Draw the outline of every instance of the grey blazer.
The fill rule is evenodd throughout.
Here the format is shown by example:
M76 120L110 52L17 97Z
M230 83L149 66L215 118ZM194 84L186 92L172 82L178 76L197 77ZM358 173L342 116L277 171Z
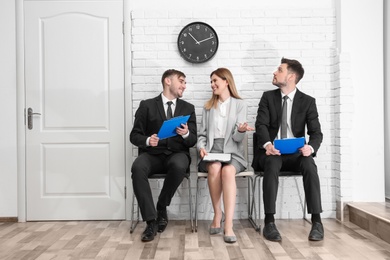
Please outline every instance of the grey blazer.
M233 158L240 162L247 169L247 162L244 156L244 146L242 142L246 136L246 132L242 133L238 132L238 124L241 123L247 122L246 116L247 112L247 108L246 103L242 100L231 97L225 136L224 143L224 153L231 153ZM202 148L205 148L208 153L211 150L213 146L215 128L213 123L215 109L213 108L209 110L203 108L200 130L198 137L197 147L198 151Z

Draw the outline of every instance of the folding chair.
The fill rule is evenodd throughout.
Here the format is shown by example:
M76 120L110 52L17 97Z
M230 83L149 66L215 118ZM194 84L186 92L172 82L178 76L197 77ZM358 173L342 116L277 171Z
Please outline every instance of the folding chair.
M261 214L262 192L262 185L261 178L265 176L263 171L255 171L255 174L253 190L253 197L251 209L252 213L255 216L254 221L255 229L259 231L260 231L261 227ZM302 176L300 172L288 171L281 171L279 175L279 177L294 177L295 183L299 197L303 213L303 220L304 218L307 222L308 221L306 217L306 200L305 195L303 195L304 199L302 199L301 191L300 191L297 179L298 179L298 177ZM255 198L256 186L258 186L258 199L259 215L257 218L257 214ZM253 135L253 150L254 148L253 154L257 153L259 151L256 151L257 139L255 132Z
M255 229L259 231L260 231L261 227L261 217L262 195L262 184L261 180L264 176L264 172L262 171L255 171L254 185L253 190L253 197L251 210L254 215L254 220ZM281 171L279 175L279 177L294 177L295 183L300 201L301 207L302 207L303 217L306 221L311 222L307 219L306 214L306 200L304 195L303 194L304 199L302 199L301 191L300 191L298 183L298 178L302 176L300 172L286 171ZM256 202L255 198L256 186L258 186L258 201L259 215L257 218Z
M137 205L137 209L135 209L135 202L136 198L133 191L132 201L131 216L131 222L130 233L133 233L137 225L140 220L140 212L138 204ZM189 195L189 203L190 215L191 227L191 231L194 232L193 216L192 209L192 200L191 183L190 172L188 168L185 178L186 179L187 179ZM151 176L150 175L149 179L164 179L166 175L167 174L155 174ZM134 221L134 216L136 213L137 217Z
M251 196L253 192L252 190L254 186L254 172L252 171L247 170L236 174L236 178L247 178L248 182L248 219L254 228L256 228L256 224L252 217L253 207L256 207L252 202L252 200ZM197 232L198 224L198 198L200 190L199 189L199 181L202 179L207 179L208 173L202 172L197 172L196 198L195 207L195 232ZM243 141L244 147L244 155L247 160L248 157L248 153L247 136L246 136ZM251 169L249 167L249 162L248 165L247 169ZM256 208L255 209L254 211L256 212Z

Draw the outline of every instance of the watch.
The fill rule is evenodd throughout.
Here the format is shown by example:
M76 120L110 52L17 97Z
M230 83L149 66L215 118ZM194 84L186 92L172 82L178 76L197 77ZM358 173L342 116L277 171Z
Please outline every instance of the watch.
M193 63L202 63L207 61L213 58L217 51L219 43L217 34L215 30L209 25L205 23L201 22L194 22L187 25L180 31L177 42L179 51L181 56L187 61Z

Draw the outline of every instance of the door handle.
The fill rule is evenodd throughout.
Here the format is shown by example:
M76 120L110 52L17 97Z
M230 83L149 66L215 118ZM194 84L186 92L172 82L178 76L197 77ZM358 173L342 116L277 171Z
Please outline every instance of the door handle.
M41 113L34 113L32 108L28 108L27 112L28 124L28 129L31 129L29 130L33 129L33 115L41 115Z

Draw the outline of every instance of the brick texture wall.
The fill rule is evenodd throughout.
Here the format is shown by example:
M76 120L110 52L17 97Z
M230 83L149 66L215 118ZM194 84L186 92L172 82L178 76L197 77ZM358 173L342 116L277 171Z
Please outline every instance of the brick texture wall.
M209 73L219 67L226 67L233 73L240 95L248 104L247 122L254 126L259 101L264 91L276 88L271 84L273 71L280 63L281 57L297 59L302 63L305 69L305 76L297 87L302 91L316 98L324 139L316 160L320 176L324 217L335 217L336 203L340 194L339 188L340 178L340 137L343 133L340 129L340 107L344 110L348 110L348 104L340 106L343 102L348 102L348 96L338 87L340 82L339 73L340 60L336 52L336 24L335 9L288 9L244 10L221 10L202 12L187 10L162 10L156 11L138 10L131 12L131 73L131 87L133 110L134 114L141 100L157 96L162 90L160 79L162 74L166 69L173 68L181 70L187 75L187 87L183 99L195 104L197 117L199 124L203 104L211 95ZM218 51L214 58L207 63L195 65L188 63L181 58L177 49L177 38L180 31L187 23L198 21L209 23L216 31L220 42ZM299 218L303 215L299 198L293 178L281 178L277 206L276 218ZM171 219L187 219L189 213L187 184L183 183L174 197L168 213ZM203 179L200 183L198 215L200 219L211 219L213 215L208 189ZM237 180L237 201L235 218L247 218L247 180ZM163 181L152 181L151 185L156 199ZM196 174L192 174L192 201L195 202L196 186ZM250 133L249 137L249 162L251 162L253 153L252 138ZM194 147L191 152L193 157L192 172L196 173L196 152ZM298 182L303 192L301 177ZM134 157L137 150L134 146Z

